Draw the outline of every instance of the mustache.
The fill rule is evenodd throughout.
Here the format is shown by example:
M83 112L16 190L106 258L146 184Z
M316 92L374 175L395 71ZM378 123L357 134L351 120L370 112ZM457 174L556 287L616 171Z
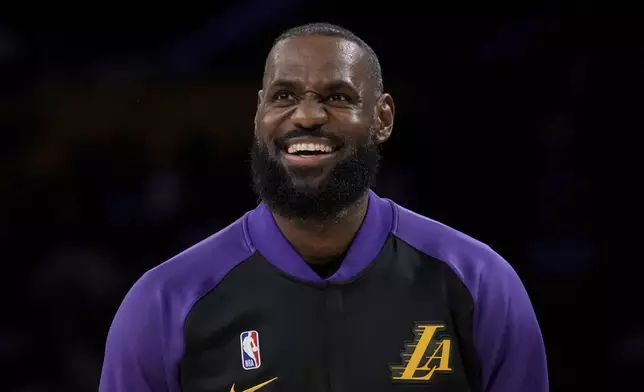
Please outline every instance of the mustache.
M275 143L280 146L284 146L288 140L299 137L314 137L325 138L329 140L336 145L339 146L343 145L345 142L344 138L342 138L330 132L324 127L308 128L300 128L298 127L279 136L274 139Z

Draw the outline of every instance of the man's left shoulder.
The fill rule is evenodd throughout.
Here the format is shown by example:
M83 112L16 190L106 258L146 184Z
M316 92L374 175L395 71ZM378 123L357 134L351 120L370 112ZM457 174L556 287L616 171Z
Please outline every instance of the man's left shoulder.
M547 364L543 340L532 304L523 284L511 265L487 245L453 228L394 204L394 224L392 230L393 235L418 251L448 266L459 278L471 295L473 339L478 357L481 361L481 390L508 391L548 391Z
M452 227L409 210L394 203L394 222L392 234L418 251L447 264L472 291L476 291L478 283L493 276L497 279L507 276L511 281L517 277L515 271L507 261L488 245Z

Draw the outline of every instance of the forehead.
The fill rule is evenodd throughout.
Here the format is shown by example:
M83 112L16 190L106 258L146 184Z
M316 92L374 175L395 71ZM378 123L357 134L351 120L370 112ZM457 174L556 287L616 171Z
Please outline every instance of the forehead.
M311 83L321 83L325 81L343 81L358 86L364 85L367 75L367 63L364 50L356 43L337 37L315 36L307 36L288 39L277 44L270 53L266 66L266 75L268 84L276 80L286 79L299 81L306 84Z

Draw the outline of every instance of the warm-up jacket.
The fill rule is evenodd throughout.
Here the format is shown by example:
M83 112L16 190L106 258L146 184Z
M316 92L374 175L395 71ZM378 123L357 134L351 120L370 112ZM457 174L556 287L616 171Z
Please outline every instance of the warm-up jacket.
M277 227L268 208L263 203L226 228L153 269L139 279L124 299L109 331L99 392L261 392L284 391L302 392L471 391L494 392L544 392L548 390L547 369L543 339L528 295L513 268L489 247L445 225L412 212L371 192L366 217L339 269L327 279L321 279L293 249Z

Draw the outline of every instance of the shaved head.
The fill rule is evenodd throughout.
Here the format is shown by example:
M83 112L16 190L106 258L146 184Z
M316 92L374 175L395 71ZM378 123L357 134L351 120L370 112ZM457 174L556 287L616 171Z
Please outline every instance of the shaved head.
M378 57L372 48L363 40L348 29L336 25L325 23L312 23L294 27L282 33L275 40L271 52L277 45L286 40L297 37L318 36L336 37L341 38L358 46L364 51L366 61L368 65L368 72L369 80L373 82L373 91L376 96L381 94L384 90L381 66ZM270 59L270 53L267 61Z

